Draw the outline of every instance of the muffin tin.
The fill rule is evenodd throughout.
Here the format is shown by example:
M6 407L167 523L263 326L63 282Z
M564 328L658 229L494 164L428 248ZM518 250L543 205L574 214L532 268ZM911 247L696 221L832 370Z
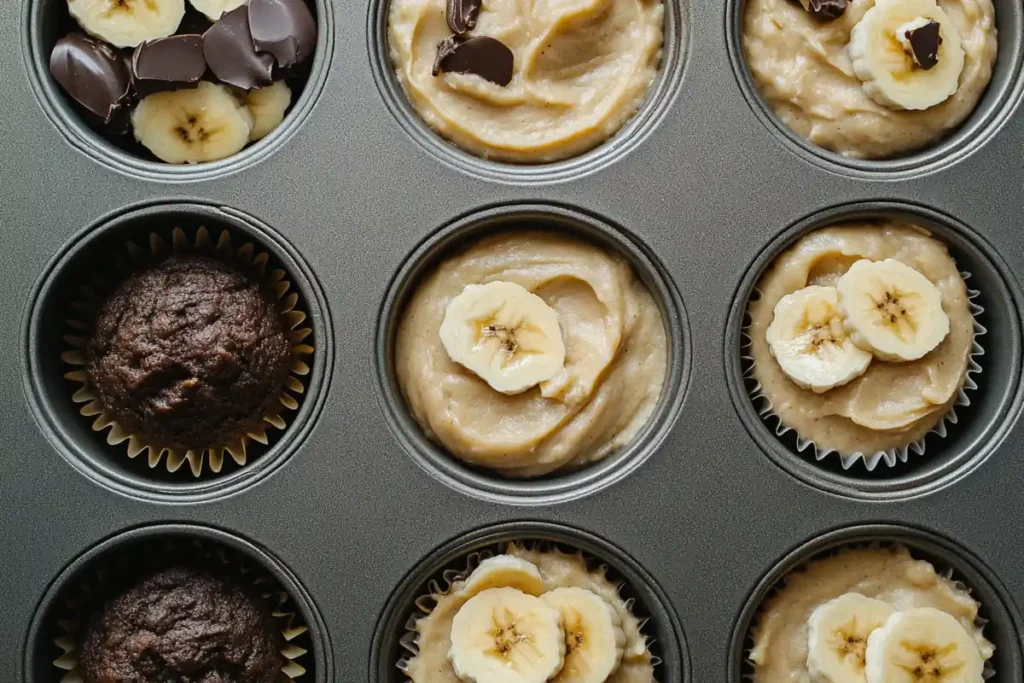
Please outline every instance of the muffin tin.
M382 60L384 0L318 2L321 38L308 86L281 130L232 159L186 169L143 163L100 143L56 104L41 60L47 0L24 0L0 6L5 94L0 103L7 141L0 165L4 238L0 357L0 511L3 523L0 598L8 616L0 622L0 669L20 683L56 683L51 619L67 586L84 565L141 536L192 536L230 545L254 558L287 586L313 628L310 682L398 683L396 636L426 580L477 547L512 537L547 540L582 549L626 579L659 637L661 683L742 680L745 630L757 602L793 561L837 541L900 540L962 576L983 601L1000 654L997 681L1023 681L1024 523L1021 405L1024 148L1024 10L1016 0L998 0L1000 60L990 89L971 122L935 150L894 162L848 162L809 149L778 130L747 83L735 33L742 0L670 0L665 67L640 115L606 144L577 159L541 167L511 167L471 158L444 144L415 119ZM583 233L629 257L669 314L673 371L654 423L638 447L578 475L515 486L461 468L428 445L411 426L391 379L386 353L393 308L420 262L473 230L505 227L518 219ZM777 441L746 404L737 340L745 301L763 263L798 234L831 219L878 213L909 213L945 238L986 301L984 372L962 424L918 466L885 478L819 468ZM317 348L309 390L289 426L252 464L220 478L194 480L184 470L172 477L132 467L121 451L105 449L73 409L59 356L62 313L70 285L114 240L155 223L227 227L261 245L294 277L312 321Z

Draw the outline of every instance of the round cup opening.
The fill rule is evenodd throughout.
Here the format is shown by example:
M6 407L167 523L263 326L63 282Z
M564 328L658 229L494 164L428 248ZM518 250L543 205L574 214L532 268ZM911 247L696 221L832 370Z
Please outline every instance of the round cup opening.
M991 664L996 673L994 680L1021 680L1024 673L1020 643L1020 618L1004 587L984 564L965 549L939 535L927 531L895 525L864 525L829 532L802 545L786 555L757 585L746 601L738 617L731 640L727 680L733 683L753 680L753 667L746 657L752 646L752 629L763 601L778 588L790 572L817 559L833 554L842 548L875 543L906 546L914 558L929 561L939 573L951 569L953 579L961 582L971 590L971 595L982 605L978 615L988 622L984 628L984 635L996 648Z
M232 209L189 203L152 205L107 217L78 235L53 259L32 292L23 353L26 391L38 423L62 456L77 469L98 482L123 493L151 498L182 497L200 498L223 495L255 482L276 469L294 452L312 426L327 394L323 386L331 360L332 339L326 300L312 272L295 249L265 225ZM115 260L126 255L126 241L145 246L151 233L162 236L168 245L174 227L180 227L191 240L199 227L206 227L215 242L222 230L228 230L236 249L248 241L271 257L267 269L283 268L299 297L298 309L308 313L303 325L313 330L306 342L314 346L314 354L303 357L311 371L301 379L306 391L297 397L299 409L284 411L285 430L267 429L268 446L251 440L247 446L247 464L239 467L227 456L220 474L211 473L207 463L199 479L192 476L187 462L172 474L163 463L151 468L144 452L130 459L125 443L111 445L106 442L107 431L93 431L93 418L81 415L72 397L78 386L64 377L72 368L60 356L68 347L64 338L71 331L67 323L81 286L89 284L90 274L109 272Z
M597 566L607 566L609 579L624 583L620 595L634 600L631 610L640 619L648 619L642 630L649 640L649 651L659 662L655 667L655 679L660 683L686 683L690 682L689 655L681 625L662 589L643 568L624 552L605 540L581 530L545 522L515 522L475 530L436 549L405 577L389 599L378 621L371 649L370 669L371 680L381 683L407 683L407 678L398 667L398 661L410 655L401 643L412 617L421 613L416 604L419 598L430 593L432 581L444 586L444 574L465 571L470 555L485 550L500 551L505 544L514 541L547 546L571 552L580 551Z
M778 466L807 483L830 492L856 498L900 498L924 494L945 486L974 470L990 455L1012 425L1020 411L1022 392L1015 379L1020 376L1020 296L1003 261L978 235L954 219L926 208L890 202L868 202L827 209L798 222L772 241L749 268L734 298L727 325L725 357L731 395L742 422L760 447ZM801 237L818 229L848 221L900 217L927 229L948 247L960 270L970 273L968 288L980 292L975 301L986 310L975 318L988 332L977 338L985 353L975 358L982 371L972 375L979 387L966 393L971 405L956 407L957 423L946 423L947 435L928 434L923 455L911 451L906 462L897 461L894 467L881 462L869 472L861 459L845 470L835 453L816 461L813 446L800 451L793 431L778 437L774 431L778 421L775 417L762 418L750 394L753 384L744 375L748 368L742 357L743 339L747 307L759 279L776 257Z
M135 529L119 534L96 545L73 560L52 582L37 607L30 626L23 654L23 669L26 683L57 683L64 673L53 663L63 652L54 641L66 633L59 622L74 617L74 611L68 600L82 597L81 587L95 583L97 569L113 567L116 560L118 571L131 572L133 566L141 563L143 558L156 552L163 552L169 543L186 545L200 542L204 548L223 553L225 558L253 568L271 580L290 596L289 606L294 608L308 631L291 642L308 651L298 660L307 672L298 678L298 682L327 683L333 680L331 672L331 648L326 627L309 594L285 565L267 551L241 538L212 528L190 525L162 525Z
M778 137L785 147L807 161L845 175L863 178L887 177L896 178L928 173L952 165L983 147L1008 120L1024 89L1024 7L1016 0L994 0L998 38L998 53L989 84L974 110L963 123L935 143L920 150L891 159L867 160L853 159L825 149L805 139L787 126L762 97L748 65L743 46L743 21L747 0L727 0L726 29L730 60L740 88L753 112L767 129Z
M25 3L26 13L25 28L26 64L32 89L44 111L65 139L75 148L107 167L136 178L174 182L191 182L231 174L262 160L284 145L304 124L321 93L329 71L334 39L332 0L308 0L318 25L317 45L303 72L292 84L292 103L283 121L263 139L248 144L243 150L225 159L197 164L174 165L160 161L131 135L108 136L87 121L81 109L58 85L49 72L49 56L57 40L71 31L82 30L68 12L65 2L58 0L30 0ZM186 16L199 14L186 2Z
M370 46L371 69L378 89L386 106L410 138L434 158L452 168L481 179L522 184L536 184L571 180L597 171L624 157L638 147L661 122L680 90L688 55L690 16L690 0L665 0L664 34L660 66L636 112L621 128L595 147L579 155L560 161L535 164L519 164L491 161L465 151L433 130L415 110L400 83L389 56L388 19L390 0L370 0L367 29Z
M440 481L464 493L488 500L530 505L548 504L584 496L612 484L634 470L656 451L679 414L690 368L689 334L682 300L666 271L650 250L620 230L590 215L551 205L510 205L482 210L458 219L431 235L412 252L390 284L377 324L376 355L379 397L384 414L396 437L415 462ZM512 231L523 226L542 226L597 245L625 258L659 304L669 345L667 372L660 399L650 418L631 443L602 460L575 471L525 480L506 478L487 470L467 465L430 440L424 434L407 407L394 370L394 345L399 319L418 283L449 255L474 240L492 234Z

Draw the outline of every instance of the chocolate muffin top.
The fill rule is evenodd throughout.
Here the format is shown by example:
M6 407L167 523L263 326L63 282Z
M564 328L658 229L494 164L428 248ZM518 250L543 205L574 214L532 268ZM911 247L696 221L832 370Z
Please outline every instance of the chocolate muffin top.
M247 432L260 428L263 416L274 404L290 371L294 355L275 299L256 278L235 265L207 255L176 255L132 273L116 287L95 315L86 348L86 373L100 403L128 432L138 434L150 445L180 450L199 449L234 443Z
M87 621L77 665L85 683L275 683L284 662L280 653L282 636L265 603L239 587L207 572L186 567L173 567L148 576L105 604L102 611Z

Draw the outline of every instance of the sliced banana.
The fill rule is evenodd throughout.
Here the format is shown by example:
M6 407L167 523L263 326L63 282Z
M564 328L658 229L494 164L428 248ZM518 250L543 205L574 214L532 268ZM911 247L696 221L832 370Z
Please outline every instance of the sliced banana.
M543 683L557 674L562 669L565 655L565 635L562 628L560 612L540 599L513 588L490 588L472 597L459 610L453 619L450 635L451 644L448 655L456 676L467 683Z
M253 124L252 116L246 107L240 104L226 87L203 81L196 88L157 93L144 98L132 114L132 123L136 139L160 159L168 163L197 163L218 160L232 155L243 149L248 142Z
M864 683L865 653L869 635L884 623L895 610L890 604L858 593L848 593L822 604L814 609L808 620L808 645L807 668L815 683Z
M203 14L211 21L216 22L224 14L240 6L248 4L249 0L188 0L192 7Z
M146 41L166 37L175 33L184 15L185 9L184 0L66 0L69 12L86 32L116 47L135 47Z
M866 94L881 105L895 109L924 110L943 102L957 90L965 58L958 31L946 14L934 0L876 0L875 5L865 13L851 31L848 53L854 70ZM926 29L918 38L930 45L915 51L912 31ZM933 22L938 23L938 41L928 41L925 34L934 28L926 28Z
M823 393L835 387L845 384L865 373L872 359L872 355L855 345L845 329L836 291L833 287L809 286L783 297L774 307L774 317L765 334L770 350L784 373L797 385L817 393Z
M869 683L983 683L983 660L977 644L971 635L955 617L941 610L925 607L895 613L869 636L866 657L865 679Z
M602 683L620 666L626 640L620 617L604 599L592 592L578 587L562 587L541 595L543 601L560 612L566 643L565 661L561 670L553 680L554 683Z
M564 364L565 350L557 315L541 298L515 283L496 281L481 285L469 285L449 303L440 330L440 338L450 358L475 373L497 391L511 395L520 393L556 376Z
M263 138L281 123L291 102L291 90L284 81L278 81L269 86L248 91L246 103L254 121L249 140L255 141Z
M845 316L844 325L854 343L882 360L893 361L911 361L923 357L941 343L951 329L949 319L942 306L942 296L937 287L922 274L898 260L872 261L864 259L856 262L836 283L840 311Z
M532 596L540 596L545 590L544 581L538 568L533 564L523 559L509 555L499 555L483 560L467 579L462 591L464 595L474 595L489 588L502 587L514 588Z

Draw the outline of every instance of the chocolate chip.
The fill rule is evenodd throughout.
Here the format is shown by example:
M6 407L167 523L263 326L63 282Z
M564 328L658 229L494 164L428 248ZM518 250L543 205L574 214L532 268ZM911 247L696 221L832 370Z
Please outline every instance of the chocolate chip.
M820 21L832 21L842 16L846 9L848 4L848 0L800 0L802 7L816 19Z
M942 43L942 39L940 35L940 24L936 20L931 20L919 28L906 32L905 35L910 44L913 58L917 65L924 70L929 70L938 64L938 50Z
M160 91L196 87L206 71L207 66L203 51L203 35L177 35L143 43L135 49L132 59L132 81L141 97Z
M483 0L447 0L446 7L446 21L449 28L456 34L463 34L473 29L476 25L479 12Z
M128 98L131 90L131 78L121 55L112 47L83 33L74 32L58 40L50 56L49 65L50 73L70 97L107 124L113 120Z
M440 42L434 68L435 77L439 72L472 73L501 86L505 86L512 81L514 56L511 50L497 39L486 36L473 37L465 40L457 36L453 36Z
M302 62L311 56L315 50L317 38L317 27L316 22L305 0L251 0L249 4L249 22L255 50L272 53L280 67L287 68Z
M203 36L203 51L205 59L214 75L222 82L246 90L267 86L271 84L274 62L274 58L271 54L259 52L255 49L249 23L248 6L243 5L222 16Z

